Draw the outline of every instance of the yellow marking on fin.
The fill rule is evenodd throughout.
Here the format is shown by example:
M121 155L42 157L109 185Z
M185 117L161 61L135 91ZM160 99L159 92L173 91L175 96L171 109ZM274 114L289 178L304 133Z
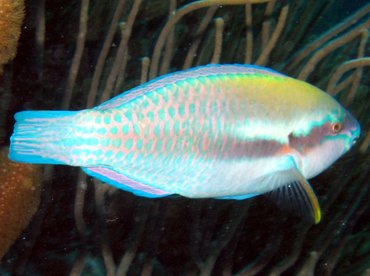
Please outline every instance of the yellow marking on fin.
M261 179L261 183L272 183L276 188L271 191L270 194L272 198L278 205L284 209L291 209L293 212L300 213L310 218L310 221L316 224L320 222L321 218L321 209L317 198L309 183L299 171L295 168L291 168L291 169L280 171L270 176Z
M317 198L313 190L308 182L304 179L304 181L301 181L302 186L305 191L307 194L313 209L313 213L314 219L315 224L318 224L321 220L321 215L322 217L321 210L321 209Z

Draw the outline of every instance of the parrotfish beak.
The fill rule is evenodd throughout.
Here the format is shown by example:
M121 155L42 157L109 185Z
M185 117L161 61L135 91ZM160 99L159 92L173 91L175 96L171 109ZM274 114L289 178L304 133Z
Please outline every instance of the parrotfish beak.
M347 111L346 117L344 123L343 130L348 133L348 135L350 139L350 143L349 147L353 146L357 141L360 135L361 129L359 122L348 112Z

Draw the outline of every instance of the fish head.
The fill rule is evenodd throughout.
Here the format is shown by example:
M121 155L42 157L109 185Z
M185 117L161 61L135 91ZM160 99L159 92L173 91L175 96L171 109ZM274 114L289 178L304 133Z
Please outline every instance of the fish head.
M345 153L351 149L358 139L360 134L360 125L356 119L346 110L340 106L341 111L339 116L337 112L331 114L328 113L327 119L316 125L310 130L309 134L303 137L296 137L293 135L289 135L289 142L291 146L301 154L302 158L301 171L306 178L311 178L317 175L326 169Z
M360 135L361 129L359 122L356 119L350 112L346 111L345 116L339 131L338 134L342 135L341 137L344 141L344 146L343 153L347 152L357 141Z

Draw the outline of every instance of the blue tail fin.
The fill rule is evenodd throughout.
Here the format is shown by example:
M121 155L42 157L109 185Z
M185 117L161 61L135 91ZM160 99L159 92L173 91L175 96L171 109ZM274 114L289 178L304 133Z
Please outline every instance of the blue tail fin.
M60 142L66 135L68 133L68 129L73 125L75 115L77 115L78 111L23 111L15 114L15 118L16 122L13 133L10 139L9 159L19 162L41 164L63 164L68 163L68 157L63 152L63 148Z

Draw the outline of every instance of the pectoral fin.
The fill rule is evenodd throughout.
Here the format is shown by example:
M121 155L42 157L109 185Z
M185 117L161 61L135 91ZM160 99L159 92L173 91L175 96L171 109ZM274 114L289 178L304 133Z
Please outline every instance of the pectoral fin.
M303 214L304 216L308 216L313 220L315 224L319 223L321 219L321 211L318 200L313 190L307 180L303 176L295 167L291 169L277 172L270 179L270 181L274 181L274 177L277 181L275 182L284 182L287 184L280 185L274 190L269 193L276 203L284 209L289 209L294 211L292 212Z

